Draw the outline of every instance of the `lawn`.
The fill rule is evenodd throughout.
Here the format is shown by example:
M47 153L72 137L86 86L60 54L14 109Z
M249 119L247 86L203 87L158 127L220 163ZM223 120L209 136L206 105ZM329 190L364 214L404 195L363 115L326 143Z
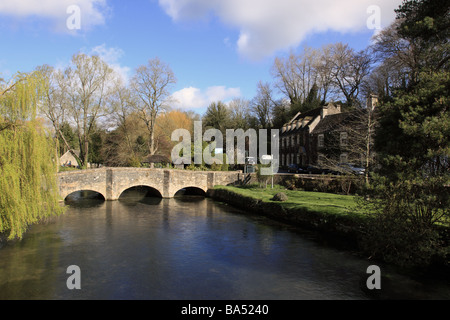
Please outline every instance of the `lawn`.
M350 216L363 218L365 216L357 204L357 197L353 196L316 192L288 190L281 186L275 185L273 189L269 186L266 188L261 188L257 185L252 185L250 186L241 187L227 186L218 186L214 189L223 189L248 197L259 199L265 202L276 202L276 201L271 200L276 193L283 192L288 196L288 200L284 202L278 202L280 204L287 209L305 209L311 212L314 212L339 216Z

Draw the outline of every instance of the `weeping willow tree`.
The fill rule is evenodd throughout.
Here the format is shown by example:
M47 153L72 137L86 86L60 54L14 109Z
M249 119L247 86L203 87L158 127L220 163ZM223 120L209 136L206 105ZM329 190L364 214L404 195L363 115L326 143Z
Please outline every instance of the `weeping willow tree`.
M46 88L46 80L38 71L28 74L17 74L14 78L12 84L0 85L0 234L6 235L9 240L21 238L29 226L38 222L49 216L61 213L63 209L59 204L58 191L56 180L57 165L54 141L47 135L42 122L37 116L37 112L41 97Z

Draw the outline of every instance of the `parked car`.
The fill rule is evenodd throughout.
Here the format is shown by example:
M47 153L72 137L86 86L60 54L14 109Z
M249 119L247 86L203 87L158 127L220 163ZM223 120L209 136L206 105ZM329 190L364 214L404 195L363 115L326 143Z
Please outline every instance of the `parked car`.
M295 164L290 164L292 165L289 165L287 170L289 174L290 173L304 173L304 171L299 165Z
M362 175L365 173L365 169L363 168L358 167L352 164L345 163L341 163L339 164L338 165L339 169L348 174Z
M329 175L327 174L334 175L339 175L342 173L339 171L327 168L326 169L322 169L322 174L324 174Z
M306 168L306 172L309 174L322 174L323 172L323 170L319 168L313 166L309 166L307 167Z

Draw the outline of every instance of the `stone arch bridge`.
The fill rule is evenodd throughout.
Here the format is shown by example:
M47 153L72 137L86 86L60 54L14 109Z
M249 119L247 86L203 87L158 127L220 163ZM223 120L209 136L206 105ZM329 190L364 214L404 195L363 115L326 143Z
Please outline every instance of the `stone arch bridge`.
M64 199L74 192L87 190L96 192L100 194L108 201L118 200L120 196L124 191L134 187L149 187L158 191L162 198L172 198L178 191L188 188L195 188L203 190L206 193L208 189L212 188L217 185L231 185L239 182L245 177L241 171L223 172L192 171L186 170L151 169L141 168L101 168L97 169L75 171L71 171L58 173L58 179L60 195Z

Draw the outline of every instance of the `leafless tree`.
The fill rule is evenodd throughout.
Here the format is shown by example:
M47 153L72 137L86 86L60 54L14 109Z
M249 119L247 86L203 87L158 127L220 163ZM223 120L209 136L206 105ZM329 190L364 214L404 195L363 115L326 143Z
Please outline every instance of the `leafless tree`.
M276 103L273 97L272 89L269 83L264 83L260 81L257 86L257 93L251 102L251 111L256 117L262 129L269 129L272 125L272 121L273 109Z
M98 56L91 56L81 53L73 56L70 66L65 69L65 78L67 85L67 110L69 114L76 126L80 147L81 166L86 167L88 163L89 143L89 138L95 127L97 120L111 113L111 111L108 97L111 93L114 87L112 83L116 73Z
M176 78L172 70L169 65L163 62L158 58L150 59L147 65L143 65L137 68L131 82L131 87L139 99L136 105L136 110L146 125L149 134L148 147L150 155L154 155L158 148L155 137L155 130L156 120L159 113L169 108L171 94L170 90L176 82Z
M340 91L345 98L348 106L357 106L359 102L358 98L363 80L367 77L371 70L372 60L370 55L366 50L357 52L346 44L338 43L331 46L331 53L329 62L331 66L330 70L333 80L335 86L340 89Z
M68 84L65 73L61 70L57 70L48 65L38 66L37 70L46 78L46 89L41 106L40 111L51 123L57 137L59 137L63 142L66 148L77 160L80 165L82 161L77 153L76 153L68 142L62 130L63 125L67 120L69 115L69 111L67 108L68 102Z

